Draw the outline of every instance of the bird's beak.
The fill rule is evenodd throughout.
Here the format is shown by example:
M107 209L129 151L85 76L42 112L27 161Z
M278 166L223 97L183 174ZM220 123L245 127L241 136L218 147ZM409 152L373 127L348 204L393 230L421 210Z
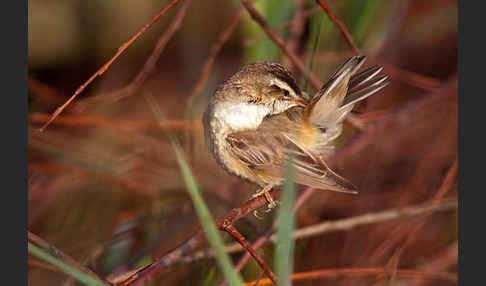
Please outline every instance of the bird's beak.
M286 100L296 105L297 106L305 107L306 105L306 103L304 102L299 100L289 99L290 100Z
M302 101L296 99L284 98L280 98L282 99L274 100L272 105L271 106L272 114L277 114L282 112L290 108L297 106L305 107L306 103Z
M286 95L288 96L282 96L281 99L282 100L286 102L290 105L297 106L305 107L308 104L304 101L299 99L300 98L293 97Z

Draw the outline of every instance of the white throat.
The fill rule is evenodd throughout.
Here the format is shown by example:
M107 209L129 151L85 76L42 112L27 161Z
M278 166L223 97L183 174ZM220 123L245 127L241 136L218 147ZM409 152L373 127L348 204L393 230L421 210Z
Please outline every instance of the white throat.
M258 104L238 103L221 102L216 105L214 112L214 116L220 123L223 130L220 131L239 131L247 129L256 129L260 125L263 120L271 111L267 106Z

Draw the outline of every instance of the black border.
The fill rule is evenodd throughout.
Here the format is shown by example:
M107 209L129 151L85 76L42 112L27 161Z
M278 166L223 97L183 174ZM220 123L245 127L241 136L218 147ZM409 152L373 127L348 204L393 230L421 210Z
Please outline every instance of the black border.
M1 110L0 115L2 151L2 184L1 188L2 196L2 204L0 217L2 218L2 256L0 269L6 278L17 285L27 285L27 154L27 32L28 22L27 13L28 1L12 1L3 7L4 14L0 19L2 42L1 60L2 80Z
M485 209L485 200L480 198L486 193L484 185L485 169L481 164L485 159L484 150L486 143L484 137L486 120L483 118L485 106L484 102L486 97L484 86L486 82L484 67L485 62L484 57L486 46L484 42L484 24L480 24L485 17L484 3L480 1L464 1L458 1L458 47L459 53L458 57L459 91L458 97L459 113L459 127L458 131L459 143L459 186L458 190L459 198L459 255L458 259L459 269L459 285L480 285L484 283L484 253L486 237L484 233L484 214L481 210ZM479 164L472 163L475 158Z

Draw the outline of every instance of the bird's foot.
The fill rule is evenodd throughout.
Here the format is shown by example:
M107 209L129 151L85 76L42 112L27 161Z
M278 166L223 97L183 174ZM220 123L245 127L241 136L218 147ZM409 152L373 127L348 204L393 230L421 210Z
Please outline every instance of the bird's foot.
M265 211L265 213L267 213L271 211L278 205L278 201L274 200L272 196L271 196L269 192L272 188L270 187L266 187L254 194L253 194L251 198L255 198L260 196L264 196L268 203L267 208ZM259 215L258 210L255 210L253 213L255 217L259 218L260 219L263 217Z

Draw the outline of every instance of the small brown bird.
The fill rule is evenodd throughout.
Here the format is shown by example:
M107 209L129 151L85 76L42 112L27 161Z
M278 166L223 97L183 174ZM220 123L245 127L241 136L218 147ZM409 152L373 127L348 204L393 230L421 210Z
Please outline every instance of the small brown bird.
M274 187L281 185L284 180L283 168L286 160L290 154L294 166L296 183L319 189L350 193L356 193L356 188L349 182L334 172L324 162L334 151L333 141L341 134L343 121L355 104L380 90L388 84L386 75L378 75L383 67L375 66L366 69L360 73L356 73L365 60L365 56L354 56L343 63L315 95L311 98L301 91L291 73L280 64L268 62L260 62L248 64L230 78L220 85L211 98L205 112L203 120L206 142L209 150L224 169L234 175L256 184L261 188L254 196L265 195L269 204L268 208L273 208L275 204L268 192Z

